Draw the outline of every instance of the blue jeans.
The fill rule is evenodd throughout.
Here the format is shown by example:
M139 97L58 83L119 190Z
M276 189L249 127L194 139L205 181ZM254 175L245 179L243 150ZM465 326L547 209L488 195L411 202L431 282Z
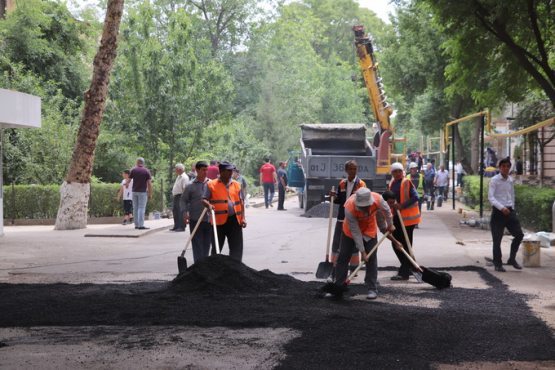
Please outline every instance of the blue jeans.
M274 195L275 190L274 185L274 183L263 183L264 195L265 207L268 208L268 206L272 203Z
M132 192L133 202L133 211L134 223L135 227L143 227L144 225L145 214L148 197L146 192Z

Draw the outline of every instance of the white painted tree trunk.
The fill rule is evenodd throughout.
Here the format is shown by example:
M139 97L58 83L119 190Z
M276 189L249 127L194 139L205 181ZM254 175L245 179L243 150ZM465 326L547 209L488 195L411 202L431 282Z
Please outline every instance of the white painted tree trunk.
M88 203L90 195L90 183L80 183L74 182L70 183L64 182L60 189L60 205L58 211L55 227L55 230L64 230L81 229L86 228L87 224L88 208Z

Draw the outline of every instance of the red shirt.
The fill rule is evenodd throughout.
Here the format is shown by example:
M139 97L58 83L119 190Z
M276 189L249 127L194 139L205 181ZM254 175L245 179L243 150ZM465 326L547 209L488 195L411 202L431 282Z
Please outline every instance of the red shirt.
M212 180L218 178L219 174L219 167L215 165L211 165L207 167L207 172L206 176L207 178Z
M260 172L262 175L262 182L265 183L274 183L274 174L276 171L275 166L269 163L266 163L260 167Z

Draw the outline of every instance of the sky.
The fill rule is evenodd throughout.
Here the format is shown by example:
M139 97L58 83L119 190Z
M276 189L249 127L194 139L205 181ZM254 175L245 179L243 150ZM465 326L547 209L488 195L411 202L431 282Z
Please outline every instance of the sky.
M369 9L375 12L377 16L387 23L390 23L389 20L388 14L394 12L394 5L390 4L391 0L357 0L361 7Z

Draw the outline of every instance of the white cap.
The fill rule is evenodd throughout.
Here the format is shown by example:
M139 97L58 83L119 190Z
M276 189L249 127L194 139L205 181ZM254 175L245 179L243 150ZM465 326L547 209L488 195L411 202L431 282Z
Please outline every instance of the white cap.
M418 167L417 163L413 162L412 161L409 165L409 169L418 168Z
M363 187L359 189L358 189L355 194L355 203L357 207L367 207L373 204L373 198L370 189L366 188L367 187Z
M402 164L400 162L396 162L392 164L390 170L392 172L397 170L401 170L402 171L404 169Z

